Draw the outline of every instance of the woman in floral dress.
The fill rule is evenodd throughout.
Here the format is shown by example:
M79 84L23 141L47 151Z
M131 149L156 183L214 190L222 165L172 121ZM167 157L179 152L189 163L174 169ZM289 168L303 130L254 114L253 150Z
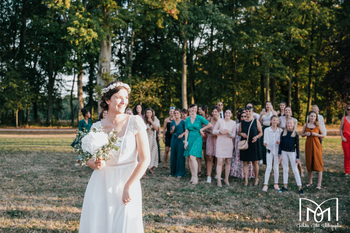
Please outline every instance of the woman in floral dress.
M150 166L149 164L149 169L150 173L154 174L154 168L158 168L158 150L156 138L156 132L160 126L160 122L159 121L155 116L152 108L147 108L145 113L145 117L144 120L147 127L146 131L148 136L151 159Z
M239 178L243 179L244 178L243 165L243 161L240 160L240 151L238 148L238 142L240 141L241 137L238 135L239 125L242 119L246 118L245 110L242 108L238 110L236 123L237 125L236 129L235 148L234 148L232 157L231 162L231 170L230 175ZM249 180L251 178L255 178L255 177L252 165L250 161L249 165L248 176Z

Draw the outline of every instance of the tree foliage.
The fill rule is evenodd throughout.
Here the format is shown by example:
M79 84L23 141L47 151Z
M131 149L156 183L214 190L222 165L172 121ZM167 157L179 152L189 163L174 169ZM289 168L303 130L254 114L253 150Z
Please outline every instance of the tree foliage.
M190 103L213 105L220 101L236 110L248 101L254 103L258 112L267 100L271 100L275 108L283 101L292 106L294 116L303 121L311 104L318 104L322 114L327 115L327 124L339 119L334 117L342 114L342 106L349 102L350 20L350 2L330 0L315 1L295 0L291 1L223 0L167 0L45 0L4 0L0 7L0 124L14 124L15 112L19 118L20 125L42 121L51 124L53 117L67 119L73 114L66 114L66 98L61 96L61 86L67 81L61 77L75 74L79 77L88 76L89 81L82 89L87 97L82 104L92 109L97 109L97 97L95 93L99 90L97 78L100 73L101 45L111 46L111 71L104 74L104 78L111 80L118 79L128 83L132 86L131 105L140 102L146 107L153 107L160 118L165 117L169 106L183 107L182 95L186 89L185 100ZM180 85L186 77L186 88Z

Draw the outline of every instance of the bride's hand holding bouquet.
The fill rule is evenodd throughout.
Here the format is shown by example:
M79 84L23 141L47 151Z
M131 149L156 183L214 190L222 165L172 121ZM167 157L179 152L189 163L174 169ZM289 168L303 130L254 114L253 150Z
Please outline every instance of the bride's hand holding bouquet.
M118 151L119 148L116 143L120 140L116 135L116 132L114 131L109 132L108 134L104 132L102 127L99 131L94 127L90 132L83 131L79 131L79 132L76 138L76 142L78 142L74 145L75 151L79 154L76 159L82 166L86 164L93 169L101 169L106 165L106 161L110 158L109 153L113 150Z

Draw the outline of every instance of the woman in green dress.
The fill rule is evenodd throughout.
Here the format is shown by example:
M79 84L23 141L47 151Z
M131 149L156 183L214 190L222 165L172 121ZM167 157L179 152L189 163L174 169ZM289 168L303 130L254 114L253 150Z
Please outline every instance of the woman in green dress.
M84 119L80 120L79 123L79 131L87 130L85 131L89 132L92 125L91 119L90 118L91 116L90 111L84 108L80 110L83 115Z
M193 184L198 184L198 169L197 158L202 158L202 136L204 136L204 131L212 127L208 120L201 116L196 114L198 108L196 104L192 104L189 109L190 117L186 118L185 125L185 136L184 147L185 149L184 156L189 157L189 164L191 171L192 176L190 182ZM206 125L202 129L202 124Z

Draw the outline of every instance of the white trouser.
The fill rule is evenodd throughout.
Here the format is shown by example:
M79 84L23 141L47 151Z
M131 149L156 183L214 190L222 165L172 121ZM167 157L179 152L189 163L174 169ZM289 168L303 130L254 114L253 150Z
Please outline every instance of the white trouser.
M264 184L267 185L270 177L270 175L272 168L272 160L274 163L273 167L274 173L274 183L277 184L278 184L279 176L279 170L278 157L278 153L273 153L271 150L271 153L266 152L266 161L267 165L265 173L265 180Z
M288 184L288 176L289 168L288 159L289 159L295 178L298 187L302 185L301 180L297 166L296 159L296 153L294 152L290 152L282 151L282 155L283 173L283 182L284 184Z

